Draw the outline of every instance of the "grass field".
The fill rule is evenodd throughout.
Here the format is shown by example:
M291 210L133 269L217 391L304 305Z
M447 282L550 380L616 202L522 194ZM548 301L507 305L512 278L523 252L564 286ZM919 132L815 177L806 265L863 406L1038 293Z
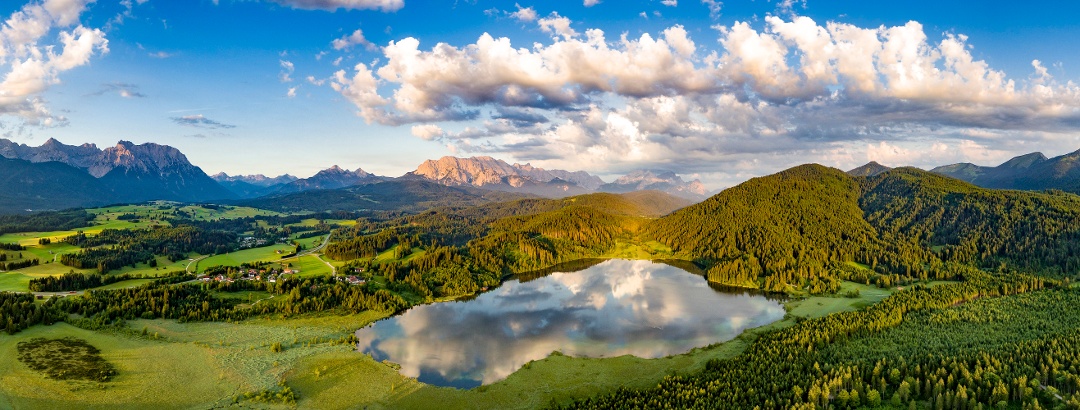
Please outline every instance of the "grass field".
M155 201L147 204L128 205L90 209L86 210L102 219L106 218L115 220L117 216L125 214L134 214L140 217L161 216L170 217L175 216L177 209L198 220L225 219L232 219L262 215L282 215L279 213L255 208L228 206L218 206L216 210L198 205L191 205L176 207L180 204L164 201ZM159 209L159 207L168 207L168 209Z
M604 258L635 259L642 259L646 260L671 258L674 255L671 249L660 243L655 241L650 241L642 243L620 241L616 241L615 246L610 250L602 255L600 255Z
M142 286L153 281L153 279L132 279L129 280L118 282L93 289L96 290L108 290L119 289Z
M283 215L276 212L254 208L246 207L222 206L215 210L199 206L186 206L179 209L199 220L226 219L234 219L258 216L266 216Z
M136 229L147 228L155 224L164 225L168 224L157 221L150 221L142 220L138 223L133 223L129 221L121 221L117 220L105 221L99 217L95 222L95 225L64 231L37 232L12 233L0 235L0 242L9 243L18 243L25 246L37 246L39 238L50 238L54 242L58 242L65 237L73 235L80 231L89 234L96 234L106 229Z
M832 313L857 310L883 300L894 292L895 288L882 289L871 285L866 285L850 282L843 282L837 295L829 296L813 296L798 300L791 301L785 305L790 315L808 318L815 318L825 316ZM859 298L849 298L840 296L852 290L858 290Z
M39 337L50 338L77 337L100 349L103 357L118 368L120 374L110 383L66 382L47 379L19 362L14 353L0 355L0 408L48 408L52 409L113 408L209 408L229 405L235 396L248 392L277 388L278 383L303 360L328 354L341 354L359 357L351 346L331 342L383 316L374 312L359 315L321 316L285 320L273 319L248 320L239 324L217 323L182 323L160 320L140 320L129 322L129 327L137 333L145 328L149 335L159 334L159 339L138 337L132 334L87 331L63 323L50 326L37 326L12 336L0 335L0 352L14 352L16 343ZM273 353L268 347L275 342L283 343L285 351Z
M316 256L312 255L302 256L303 257L288 260L294 270L299 270L298 277L305 277L331 275L332 269Z
M0 291L5 291L24 292L28 290L29 281L36 277L25 274L20 271L10 272L0 273Z
M225 254L213 256L198 262L198 272L202 272L207 268L215 266L238 266L243 263L249 263L263 261L280 261L283 254L287 254L292 252L294 248L292 245L279 244L269 246L242 250Z
M83 339L101 350L102 356L119 370L118 374L110 383L66 382L48 379L33 371L17 360L15 354L0 354L0 407L13 408L87 409L128 407L179 408L204 407L214 404L217 399L231 396L238 386L233 382L209 377L208 370L214 368L215 364L204 348L191 344L160 342L83 330L63 323L50 326L37 326L13 336L0 336L0 352L14 352L16 343L37 337L58 338L70 336Z
M96 273L96 269L76 269L63 265L58 262L54 262L30 267L10 272L0 272L0 291L7 291L24 292L29 291L28 284L31 279L59 275L73 271L80 273ZM187 264L187 260L178 261L174 263L163 257L158 257L158 268L153 268L143 262L133 267L129 266L107 273L111 275L124 274L134 274L148 276L160 276L175 271L183 271ZM131 287L140 285L140 282L127 281L119 283L128 283L132 286L121 286L115 283L111 289L122 287Z
M406 262L422 256L427 252L424 250L417 250L415 247L410 254L400 259L395 258L396 251L400 245L395 245L390 248L376 255L371 261L376 263L395 262Z

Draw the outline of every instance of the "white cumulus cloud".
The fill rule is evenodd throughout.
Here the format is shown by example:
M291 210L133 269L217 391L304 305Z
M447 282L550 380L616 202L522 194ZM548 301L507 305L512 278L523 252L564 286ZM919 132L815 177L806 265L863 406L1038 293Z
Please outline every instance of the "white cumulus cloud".
M421 125L416 125L411 128L412 135L425 140L432 140L444 136L445 134L444 130L437 125L431 124L423 124Z
M543 31L551 34L561 36L564 40L569 40L577 37L578 33L570 27L572 22L569 18L561 16L556 12L552 12L549 16L538 20L538 25Z
M331 85L356 106L358 115L369 122L390 125L461 121L469 123L459 132L432 132L426 127L413 129L414 135L451 143L451 149L467 153L500 153L547 166L616 171L647 166L708 174L723 166L725 175L711 177L716 181L758 170L816 160L844 167L877 155L900 164L927 165L930 159L996 159L1013 149L1070 140L1080 129L1080 86L1055 79L1040 61L1032 61L1033 74L1014 78L974 57L969 37L947 33L932 41L918 21L891 27L861 27L839 22L820 23L807 17L766 17L760 23L738 22L716 29L716 37L695 39L680 25L655 33L609 39L602 30L572 31L570 20L555 13L537 23L556 38L545 44L513 45L510 39L483 34L474 43L461 46L439 43L423 48L419 39L406 38L388 43L379 60L336 73Z
M79 24L79 18L93 0L47 0L42 2L31 2L11 14L0 27L0 68L3 78L0 82L0 114L13 116L28 124L44 126L60 125L67 122L62 116L53 115L39 95L51 86L60 83L60 74L88 63L93 56L109 52L106 34L100 29L89 28Z
M350 48L355 45L361 45L370 51L376 50L377 48L373 43L366 39L361 29L358 29L349 35L333 40L331 44L335 50L342 50Z
M521 22L531 22L537 20L538 16L537 13L533 7L523 7L515 3L516 11L509 14L509 16Z

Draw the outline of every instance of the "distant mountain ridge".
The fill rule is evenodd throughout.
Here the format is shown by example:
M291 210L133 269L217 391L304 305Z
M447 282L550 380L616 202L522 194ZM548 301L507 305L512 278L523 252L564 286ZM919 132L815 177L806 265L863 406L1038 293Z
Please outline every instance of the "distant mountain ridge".
M934 168L930 172L966 181L985 188L1031 190L1059 189L1065 191L1080 194L1080 150L1071 153L1048 159L1044 154L1038 152L1017 156L995 167L989 167L966 163L951 164Z
M220 172L210 177L219 183L232 182L241 182L252 185L263 187L290 183L300 179L287 173L276 177L268 177L262 174L242 175L231 176L223 172Z
M191 164L183 153L173 147L151 143L137 144L122 140L112 147L100 150L94 143L77 146L66 145L50 138L42 146L34 147L0 138L0 157L36 164L55 162L80 170L93 177L100 186L90 189L96 192L105 192L94 203L133 202L157 199L185 201L202 201L235 198L234 194L217 183L197 167ZM62 185L51 188L51 192L40 192L33 196L45 197L68 194L79 198L79 193ZM52 168L58 172L59 168Z
M568 196L591 192L604 183L600 178L582 171L573 172L561 170L546 170L534 167L530 164L510 164L504 161L487 156L464 158L446 156L436 160L425 161L414 171L408 173L402 178L422 178L448 186L471 186L494 190L524 192L546 196Z
M375 175L367 172L360 168L351 171L335 165L330 168L323 170L308 178L300 179L278 187L274 192L275 194L282 193L292 193L313 190L322 190L337 189L385 181L389 178Z
M66 145L52 138L35 147L0 138L0 156L15 161L5 164L8 169L26 167L45 174L55 173L58 179L70 178L73 170L84 173L94 179L70 187L51 184L30 184L30 190L10 188L6 192L22 192L24 197L43 200L9 201L14 208L0 210L51 209L57 206L92 206L109 203L136 202L161 199L188 202L255 198L320 190L336 190L395 180L421 180L451 187L466 187L556 198L599 192L620 193L647 190L658 190L693 200L705 199L705 190L700 181L685 182L675 173L667 171L638 171L625 176L610 184L585 171L548 170L528 164L511 163L486 156L466 158L448 157L422 162L415 170L397 178L374 175L360 168L349 170L335 165L308 178L298 178L288 174L279 176L215 174L212 178L190 162L182 152L170 146L151 143L137 144L127 141L102 149L94 144ZM57 163L69 167L32 167L28 164ZM58 198L84 198L80 200L54 200ZM75 186L86 191L76 193Z
M631 173L619 178L614 182L601 185L598 190L602 192L621 193L648 190L654 190L667 193L687 199L702 200L707 196L707 191L699 179L687 182L672 171L640 170Z

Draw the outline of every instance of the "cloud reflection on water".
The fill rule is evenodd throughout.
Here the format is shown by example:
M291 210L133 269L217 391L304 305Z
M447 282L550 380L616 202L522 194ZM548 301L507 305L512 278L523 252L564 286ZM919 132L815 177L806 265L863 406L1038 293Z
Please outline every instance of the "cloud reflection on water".
M468 388L501 380L531 360L542 359L554 351L581 357L613 357L627 354L645 358L653 358L682 353L694 348L732 339L745 329L770 323L783 317L784 311L779 302L746 293L723 293L709 287L705 279L672 266L645 261L610 260L577 272L556 273L525 282L513 280L472 300L420 306L357 331L358 348L378 360L387 359L401 365L400 373L430 384Z

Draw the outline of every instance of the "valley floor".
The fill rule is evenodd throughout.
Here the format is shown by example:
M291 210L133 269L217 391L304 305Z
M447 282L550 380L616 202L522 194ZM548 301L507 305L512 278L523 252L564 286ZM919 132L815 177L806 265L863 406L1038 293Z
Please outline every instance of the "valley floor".
M845 289L859 289L860 298L814 297L788 302L789 317L765 327L751 330L732 341L661 359L643 359L627 356L600 359L572 358L557 353L527 365L503 381L470 390L434 387L400 375L392 364L380 363L361 353L344 340L355 330L383 317L373 313L337 316L331 313L287 319L258 318L236 323L180 323L168 320L130 320L124 328L104 331L88 331L64 323L33 327L13 336L0 335L0 408L113 408L119 405L160 408L202 408L234 405L237 397L249 393L281 390L283 385L298 393L297 407L329 409L365 407L383 408L467 408L535 408L614 391L620 387L648 388L674 372L684 374L700 370L708 360L736 356L763 331L792 325L797 317L820 317L834 312L858 309L887 297L891 291L845 282ZM82 338L101 350L102 357L118 367L118 376L108 383L59 381L47 379L16 359L16 344L36 338L56 339L64 337ZM287 405L241 401L238 405L245 407L293 407ZM281 353L270 349L275 342L283 346ZM241 298L259 299L258 295L236 295Z

